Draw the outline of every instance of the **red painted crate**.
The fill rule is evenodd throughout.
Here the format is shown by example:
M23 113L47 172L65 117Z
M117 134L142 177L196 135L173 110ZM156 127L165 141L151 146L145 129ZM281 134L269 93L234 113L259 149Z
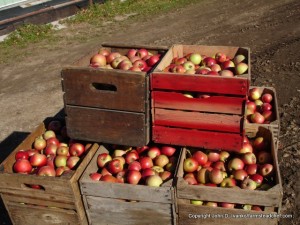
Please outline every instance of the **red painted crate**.
M246 78L238 78L218 77L218 80L211 76L202 76L196 75L153 72L151 75L152 119L152 140L157 143L171 144L183 146L188 146L203 147L213 149L220 149L237 151L241 148L242 144L245 104L250 81ZM207 99L203 94L211 96Z

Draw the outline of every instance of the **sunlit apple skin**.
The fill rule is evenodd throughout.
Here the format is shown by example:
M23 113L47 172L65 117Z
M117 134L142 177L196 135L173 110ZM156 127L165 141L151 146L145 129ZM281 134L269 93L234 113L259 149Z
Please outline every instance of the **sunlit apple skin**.
M258 171L258 165L256 164L249 164L251 165L246 165L245 167L245 171L246 171L248 175L252 175L257 173Z
M271 94L267 93L265 95L264 93L261 97L261 100L265 103L271 103L273 99L273 96Z
M107 163L112 160L112 157L107 153L102 153L98 155L97 158L97 163L98 167L103 168L106 164Z
M198 164L202 166L205 165L205 164L208 160L208 156L203 152L199 150L199 151L194 152L192 156L198 163Z
M102 175L99 173L95 172L93 173L92 173L89 175L92 180L99 181Z
M241 158L245 164L245 165L256 164L257 158L256 160L256 155L254 153L250 152L246 153L241 156Z
M163 182L162 178L158 175L152 175L147 177L145 182L147 186L155 187L159 187Z
M260 99L261 95L259 89L257 88L252 88L251 90L250 88L249 94L249 98L254 101Z
M41 167L46 165L47 163L47 157L43 154L38 153L36 154L32 156L31 156L29 160L32 166L37 167Z
M158 166L162 167L166 166L169 162L169 158L165 155L162 154L158 156L154 159L154 164Z
M109 161L107 165L107 168L110 173L115 174L123 170L123 166L122 162L118 159L114 159L110 161Z
M266 164L262 164L264 165L260 166L259 170L259 174L263 176L263 177L267 177L273 174L274 170L273 165L268 163Z
M244 167L244 162L239 158L235 158L231 159L228 163L228 167L229 171L237 170L245 168Z
M242 169L237 170L233 171L233 173L232 173L234 177L234 179L241 181L243 181L248 175L246 171Z
M161 150L157 147L152 147L148 150L147 155L152 159L153 159L161 154Z
M132 171L128 171L127 176L127 178L126 179L129 184L136 184L134 185L138 184L142 176L140 172L135 170L130 170Z
M198 161L196 159L192 158L188 158L184 160L183 164L183 168L184 172L193 172L197 170L199 165Z
M30 160L24 159L19 159L14 163L13 168L14 172L18 173L22 173L27 174L31 172L32 170L32 166L30 162L28 161Z
M169 157L173 156L176 151L176 148L169 146L162 146L161 149L161 153Z
M258 187L257 186L256 182L249 178L247 178L243 180L241 184L241 188L243 189L250 190L254 190Z
M254 174L250 176L250 180L251 179L256 182L257 187L260 187L262 185L263 181L263 179L264 179L262 175L258 174Z
M139 158L139 161L143 170L149 168L153 167L153 160L149 157L145 156L147 157L143 157Z

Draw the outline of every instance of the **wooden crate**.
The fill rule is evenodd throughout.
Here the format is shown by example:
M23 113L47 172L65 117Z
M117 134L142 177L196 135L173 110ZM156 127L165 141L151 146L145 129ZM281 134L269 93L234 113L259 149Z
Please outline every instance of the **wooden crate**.
M80 193L78 180L81 175L98 148L98 144L94 144L90 146L86 154L75 171L60 177L48 177L33 175L29 175L13 173L13 165L15 161L15 153L22 149L28 149L32 148L32 144L36 137L44 133L46 125L42 123L4 160L0 166L0 192L5 206L14 225L49 224L76 224L80 225L88 223ZM29 187L29 185L40 185L42 189L34 189Z
M212 149L216 149L233 150L237 151L242 147L243 126L245 118L244 116L245 104L248 92L249 84L249 80L245 78L231 78L219 77L217 83L214 76L205 76L154 72L151 75L152 124L152 141L159 143L170 144L182 146L187 146L202 147ZM209 94L209 98L196 97L201 94ZM193 98L185 96L187 92L193 95Z
M80 185L80 189L83 197L86 212L90 224L108 224L113 225L120 224L126 224L137 225L141 224L162 225L176 224L176 217L174 206L175 199L173 184L173 179L169 180L159 187L151 187L143 185L133 185L125 183L112 183L100 181L93 181L88 175L98 170L97 161L97 156L102 153L109 152L104 146L100 146L100 147L89 164L79 181Z
M251 90L253 88L258 88L260 92L260 94L264 94L267 93L272 95L273 97L272 105L272 109L274 113L275 117L273 121L269 124L261 124L259 125L268 129L272 130L274 135L275 141L278 141L279 139L280 127L280 118L278 108L278 102L275 88L271 87L266 87L250 86L249 90ZM245 127L246 133L248 136L254 136L256 131L257 124L251 123L245 123Z
M149 96L149 78L147 72L138 72L113 69L92 68L88 66L91 56L98 52L100 48L83 57L71 66L63 68L62 73L62 85L64 93L64 102L66 115L66 122L70 138L91 141L133 146L140 146L148 144L149 140L150 109ZM164 47L142 46L138 45L128 46L106 44L101 47L113 51L117 51L124 55L130 48L145 48L154 54L158 53L162 54L168 49Z
M194 45L184 45L176 44L171 47L157 66L154 71L157 72L162 72L167 66L171 64L173 58L177 57L180 58L190 53L199 53L202 55L210 56L214 56L216 53L221 52L225 54L231 58L233 58L235 55L242 54L246 57L246 62L248 65L248 70L246 74L234 76L237 78L237 77L244 78L248 79L250 82L251 78L251 72L250 53L250 49L246 47L223 46L216 46ZM212 76L214 77L216 82L217 82L220 77L221 76ZM211 75L199 75L197 76L211 77Z
M222 221L222 224L238 224L242 223L246 225L259 224L269 224L276 225L278 222L278 216L280 212L282 201L282 185L278 163L277 150L273 135L271 131L263 127L257 126L256 134L262 136L271 142L271 150L273 158L273 163L275 171L275 183L273 187L265 191L261 190L247 190L236 188L228 188L214 187L195 185L190 185L185 182L183 178L184 173L183 170L183 162L186 157L187 148L184 147L178 168L177 175L178 177L176 187L178 222L179 225L183 224L186 225L191 224L212 225ZM259 212L251 210L252 211L246 211L242 209L228 209L220 207L216 207L200 206L191 204L189 200L197 200L217 202L229 202L227 203L258 205L264 207L264 211ZM266 217L271 214L273 219L259 218L254 219L248 218L234 218L233 215L243 214L250 217L251 216L259 215ZM201 218L195 219L190 215L204 215L206 214L210 214L210 218ZM224 216L221 218L216 218L217 215Z

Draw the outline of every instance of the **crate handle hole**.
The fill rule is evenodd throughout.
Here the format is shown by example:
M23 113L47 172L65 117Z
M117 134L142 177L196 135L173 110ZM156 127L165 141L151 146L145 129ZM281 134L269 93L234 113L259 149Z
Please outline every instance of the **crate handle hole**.
M115 92L117 91L117 87L116 86L112 84L102 83L93 83L91 84L91 88L92 90L103 91L108 91Z
M30 184L22 184L22 188L32 189L37 190L45 191L45 189L42 185Z

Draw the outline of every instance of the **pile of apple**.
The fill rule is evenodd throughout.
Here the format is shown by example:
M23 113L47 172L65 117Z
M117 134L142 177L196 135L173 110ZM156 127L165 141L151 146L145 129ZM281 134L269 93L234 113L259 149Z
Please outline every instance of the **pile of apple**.
M247 59L244 55L238 54L232 58L221 52L217 52L213 57L202 55L199 53L191 53L187 54L182 57L176 57L172 59L171 64L167 66L164 70L164 72L168 72L186 74L197 74L217 76L232 77L236 75L241 75L246 73L248 69Z
M269 142L264 137L260 136L250 140L245 135L243 145L239 152L216 151L212 150L203 151L196 149L192 152L188 150L187 155L183 163L183 168L184 174L183 178L188 184L195 185L202 185L214 187L237 188L252 190L258 189L261 190L267 190L272 186L275 180L274 177L274 169L272 156Z
M41 135L35 138L34 142L32 144L32 148L19 150L15 155L15 162L13 166L13 170L15 173L30 174L35 174L39 176L60 176L65 173L75 170L82 157L85 155L86 150L89 146L68 138L66 128L60 120L53 120L49 122L49 123L45 132Z
M100 153L97 157L97 162L98 170L90 174L91 179L98 181L101 181L117 183L142 184L153 187L159 187L165 182L171 179L174 175L176 165L177 157L175 156L176 148L165 145L161 146L156 145L151 147L147 146L135 148L122 149L118 148L113 149L108 153Z
M95 68L116 69L147 72L151 70L158 62L162 56L159 54L154 55L146 49L143 48L139 49L129 49L125 55L118 52L112 52L109 50L104 48L99 50L99 52L91 57L90 62L90 66Z
M275 120L275 115L273 107L273 98L272 94L269 93L261 94L259 88L253 88L249 90L249 94L248 99L246 103L246 110L247 122L251 123L264 124L268 124L273 121Z
M190 203L194 205L199 205L213 207L233 208L240 209L249 210L260 211L264 211L264 207L262 206L246 204L239 204L224 202L214 202L210 201L194 200L190 200Z

